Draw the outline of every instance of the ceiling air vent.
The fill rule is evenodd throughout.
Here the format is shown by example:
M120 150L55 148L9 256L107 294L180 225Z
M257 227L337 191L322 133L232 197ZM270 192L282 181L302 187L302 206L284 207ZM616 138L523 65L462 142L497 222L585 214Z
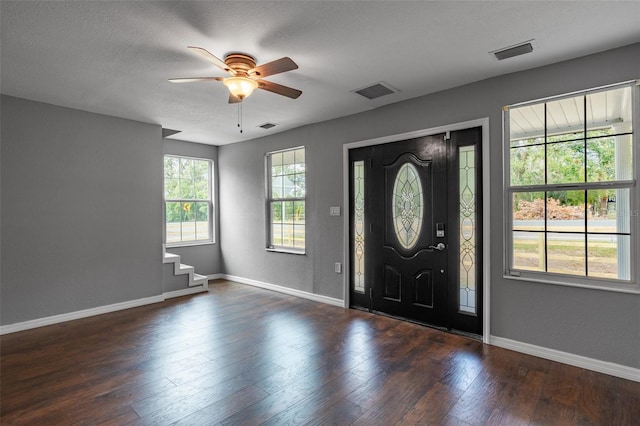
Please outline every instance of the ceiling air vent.
M276 124L272 123L264 123L264 124L257 126L263 129L268 129L272 128L276 126Z
M532 52L534 47L534 40L530 40L525 42L512 46L494 51L489 53L494 55L499 61L513 57L518 56Z
M397 91L381 81L372 85L359 89L352 91L370 100L374 99L390 94L397 92Z

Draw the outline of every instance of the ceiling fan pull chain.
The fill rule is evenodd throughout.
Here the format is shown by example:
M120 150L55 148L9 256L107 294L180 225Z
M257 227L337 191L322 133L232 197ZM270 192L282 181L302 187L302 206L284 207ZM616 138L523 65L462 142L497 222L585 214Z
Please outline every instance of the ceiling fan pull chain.
M238 122L237 126L240 130L240 133L243 133L242 118L242 102L238 103Z

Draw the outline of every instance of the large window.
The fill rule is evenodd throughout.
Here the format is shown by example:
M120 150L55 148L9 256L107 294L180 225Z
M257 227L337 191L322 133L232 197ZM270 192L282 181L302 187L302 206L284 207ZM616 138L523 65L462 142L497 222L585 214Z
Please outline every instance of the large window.
M165 244L170 245L183 245L213 242L212 209L212 164L211 160L166 155L164 159L164 192L165 214Z
M635 131L638 111L634 110L635 84L624 84L546 100L505 107L505 187L507 226L506 275L562 283L624 289L636 289L633 259L637 259L638 199Z
M305 198L306 194L305 167L305 147L298 147L293 149L269 153L267 155L267 167L268 189L267 197L268 211L268 248L270 249L300 253L304 253L306 232L305 225Z

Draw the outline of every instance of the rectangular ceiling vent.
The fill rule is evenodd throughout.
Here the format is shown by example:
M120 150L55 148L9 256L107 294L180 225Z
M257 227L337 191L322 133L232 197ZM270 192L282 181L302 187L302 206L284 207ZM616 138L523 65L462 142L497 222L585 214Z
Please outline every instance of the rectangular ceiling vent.
M534 40L530 40L519 44L491 52L499 61L529 53L533 52L534 46Z
M397 92L397 91L385 83L379 82L369 86L359 89L352 91L370 100L374 99Z
M268 129L272 128L276 126L276 124L272 123L264 123L264 124L257 126L263 129Z

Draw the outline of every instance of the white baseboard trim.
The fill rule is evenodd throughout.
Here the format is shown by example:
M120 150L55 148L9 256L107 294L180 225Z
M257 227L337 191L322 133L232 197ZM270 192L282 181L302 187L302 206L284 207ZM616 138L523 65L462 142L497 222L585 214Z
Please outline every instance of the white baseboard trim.
M184 296L208 291L208 286L195 286L197 287L192 287L184 289L167 292L163 293L164 300L168 299L180 297Z
M208 291L208 286L198 286L174 291L166 292L161 295L119 303L78 311L11 324L0 326L0 335L12 333L59 323L117 311L160 302L172 298ZM344 303L342 300L285 287L278 285L250 279L224 274L212 274L207 276L208 280L217 279L225 279L290 295L340 307L344 307Z
M47 317L11 324L0 326L0 335L8 334L17 332L74 320L103 314L161 302L169 299L208 291L208 285L166 292L160 295L113 304Z
M333 298L304 291L290 288L278 285L231 275L223 274L222 278L232 281L282 293L310 300L344 308L344 300Z
M491 335L489 344L546 359L594 371L637 382L640 382L640 369L630 367L610 362L603 361L548 348Z
M586 357L522 342L491 335L489 339L489 344L507 349L598 372L640 383L640 369ZM161 302L168 299L208 291L206 287L202 286L167 292L160 295L62 314L6 325L0 326L0 335L12 333L59 323ZM211 279L225 279L310 300L343 308L344 304L342 300L260 281L226 274L214 274L207 277Z
M145 298L128 301L67 313L11 324L0 326L0 335L12 333L26 330L55 324L98 315L160 302L165 300L164 295L158 295Z

